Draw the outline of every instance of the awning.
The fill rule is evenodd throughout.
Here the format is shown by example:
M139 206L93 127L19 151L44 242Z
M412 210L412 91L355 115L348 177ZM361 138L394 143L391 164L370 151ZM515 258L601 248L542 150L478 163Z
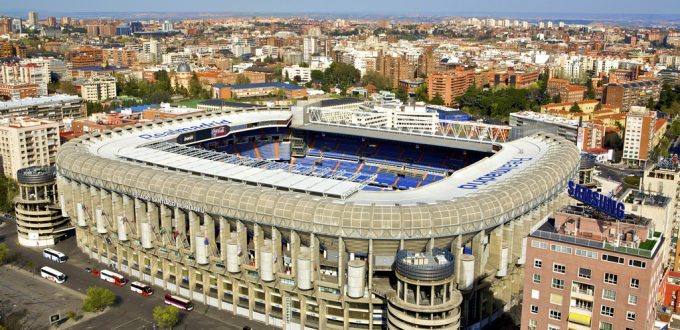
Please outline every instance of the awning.
M571 322L587 326L591 326L591 316L588 316L572 312L570 313L569 314L569 322Z

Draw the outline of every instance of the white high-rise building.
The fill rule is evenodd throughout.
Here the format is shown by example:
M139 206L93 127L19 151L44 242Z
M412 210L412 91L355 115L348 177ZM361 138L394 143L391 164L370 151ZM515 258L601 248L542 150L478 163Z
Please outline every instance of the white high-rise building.
M283 75L292 81L307 82L311 81L311 68L307 67L301 67L298 65L294 65L283 69Z
M170 31L174 30L174 26L172 22L168 20L165 20L162 25L162 30L165 31Z
M312 55L318 53L318 48L317 37L308 36L304 38L303 43L303 59L305 62L309 62L311 58Z
M96 76L81 85L81 96L85 101L96 102L114 98L117 96L116 85L116 81L115 77L109 76Z
M8 177L16 178L16 174L19 169L31 166L39 166L54 165L58 148L60 143L59 132L59 124L55 122L24 117L14 117L7 123L0 127L0 154L4 175Z
M157 63L161 62L162 58L162 53L161 42L157 40L151 39L147 42L143 42L143 53L146 57L146 61L153 63Z
M29 11L28 14L28 18L27 23L29 27L34 28L38 27L40 26L38 13L34 11Z
M21 33L23 30L23 24L22 19L18 18L13 18L12 20L11 27L12 31L17 33Z

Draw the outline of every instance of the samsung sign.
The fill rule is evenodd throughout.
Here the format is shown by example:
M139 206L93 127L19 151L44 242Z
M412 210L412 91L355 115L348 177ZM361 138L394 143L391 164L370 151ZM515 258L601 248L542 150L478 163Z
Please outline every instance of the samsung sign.
M143 134L138 137L148 140L165 137L171 136L177 134L189 132L198 130L202 129L213 128L213 127L226 125L232 123L227 120L221 120L219 121L215 121L207 122L197 125L169 130L157 133L149 134Z
M604 195L592 190L587 187L580 185L572 181L569 181L568 186L568 192L569 196L588 205L617 219L623 219L625 214L625 208L624 204Z
M533 159L534 158L513 158L495 170L491 172L487 173L480 177L465 184L458 186L458 188L467 189L477 189L487 184L498 180L499 178L516 169L524 163Z

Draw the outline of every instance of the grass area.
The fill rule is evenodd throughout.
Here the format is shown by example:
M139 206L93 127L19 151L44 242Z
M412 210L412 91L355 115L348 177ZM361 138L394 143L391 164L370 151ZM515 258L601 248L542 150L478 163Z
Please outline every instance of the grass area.
M642 179L638 176L628 176L623 178L623 183L633 188L638 188L640 183L640 179Z
M639 249L648 250L652 250L652 249L656 243L656 240L649 239L639 244Z
M192 108L196 108L198 103L199 103L204 101L208 99L194 99L190 100L178 102L173 103L174 106L182 106Z

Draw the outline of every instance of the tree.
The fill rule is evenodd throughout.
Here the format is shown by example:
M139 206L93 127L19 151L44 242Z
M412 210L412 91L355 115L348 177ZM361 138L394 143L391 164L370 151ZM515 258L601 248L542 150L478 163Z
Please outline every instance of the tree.
M423 85L418 86L415 91L416 99L417 101L426 102L427 102L429 98L428 91L428 86L425 84L421 84Z
M647 109L652 110L656 108L656 103L653 98L653 97L650 96L647 103Z
M574 102L574 103L571 107L569 111L572 113L580 113L583 111L580 108L580 107L577 102Z
M584 95L585 99L590 99L588 100L594 99L596 98L596 94L594 88L592 78L589 78L586 85L586 90Z
M435 105L445 105L445 103L442 97L438 94L436 94L429 102L430 104Z
M202 86L198 78L195 73L194 73L190 79L189 84L189 95L193 98L197 98L201 94L201 90L203 90Z
M10 251L6 244L4 243L0 243L0 265L4 264L7 259L8 259L10 252Z
M251 83L250 79L246 76L242 74L238 74L236 77L235 82L236 85L245 84L249 84Z
M326 84L337 85L340 89L344 91L348 86L358 83L361 78L361 72L351 65L339 62L334 62L324 73L324 79Z
M362 82L363 86L371 84L375 86L379 90L388 90L392 87L392 83L389 78L386 77L378 72L374 71L368 71L362 78Z
M153 313L153 318L156 323L162 328L171 328L178 324L179 318L178 319L179 310L175 307L167 305L168 306L158 306L154 308Z
M552 102L555 103L562 103L561 95L560 94L556 94L553 98Z
M58 90L60 93L72 95L78 95L77 90L76 88L71 81L66 81L66 80L60 82Z
M18 194L18 185L16 181L11 178L0 175L0 212L11 212L13 209L13 201L14 197Z
M311 73L311 79L314 81L323 81L324 79L324 75L323 71L317 70L312 70Z
M116 299L115 294L111 290L104 288L94 286L88 288L83 304L82 309L87 312L95 312L100 311L104 309L109 306L113 305Z
M159 71L154 72L154 77L156 81L155 86L158 89L169 92L172 92L172 85L167 71L163 70L159 70Z

